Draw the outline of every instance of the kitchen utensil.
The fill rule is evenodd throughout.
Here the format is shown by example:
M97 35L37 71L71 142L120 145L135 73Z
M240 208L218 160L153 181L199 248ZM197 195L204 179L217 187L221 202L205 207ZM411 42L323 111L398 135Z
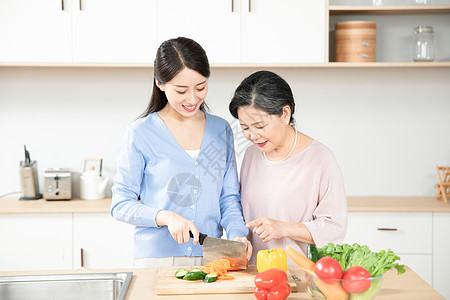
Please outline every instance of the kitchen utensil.
M24 145L25 156L25 160L20 162L20 173L21 191L21 195L20 200L34 200L42 198L42 194L39 193L38 175L37 166L37 161L31 161L29 152L26 148L26 145Z
M200 233L199 238L199 242L203 249L203 258L208 261L212 261L220 259L226 257L231 258L232 262L232 267L234 267L242 269L246 269L248 265L248 261L246 256L247 252L247 247L246 243L224 239L218 238L210 237L203 233ZM192 231L190 232L191 239L193 237Z
M231 280L220 280L220 279L213 283L206 283L201 280L193 281L178 279L174 276L175 272L181 267L163 267L158 270L156 286L156 294L160 295L205 294L217 294L240 293L252 293L255 287L254 280L257 271L256 266L250 266L245 270L228 272L228 274L235 278ZM296 292L298 288L288 271L288 283L291 287L291 292ZM188 270L195 267L183 267Z
M376 62L376 23L368 21L346 21L344 22L339 22L335 24L335 58L336 62Z
M92 200L101 199L105 197L105 192L108 181L109 181L107 177L101 177L98 172L93 169L93 168L83 173L80 177L80 198L86 200Z
M305 272L305 279L307 287L308 292L315 298L316 297L319 299L331 299L334 295L334 299L336 298L334 294L336 286L340 286L344 287L348 289L348 291L343 290L343 293L348 294L350 299L365 299L369 300L374 299L380 288L383 276L383 275L376 277L372 277L365 279L321 279L315 276L310 275ZM358 288L363 290L361 292L357 293ZM361 289L366 286L367 290ZM328 293L329 298L325 297Z
M44 172L44 198L47 200L69 200L72 198L72 194L71 171L68 169L49 169Z

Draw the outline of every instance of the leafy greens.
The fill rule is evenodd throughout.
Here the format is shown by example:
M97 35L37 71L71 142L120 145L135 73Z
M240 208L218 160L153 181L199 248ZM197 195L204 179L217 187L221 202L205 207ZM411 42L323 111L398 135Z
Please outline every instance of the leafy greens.
M378 252L372 252L367 245L360 245L356 243L352 245L346 244L336 244L331 243L321 248L317 248L320 257L327 256L336 259L341 265L344 272L352 266L362 266L369 272L372 277L377 277L383 274L388 270L392 268L396 269L398 274L401 274L405 272L404 265L401 265L395 262L401 258L389 249L387 250L382 250Z

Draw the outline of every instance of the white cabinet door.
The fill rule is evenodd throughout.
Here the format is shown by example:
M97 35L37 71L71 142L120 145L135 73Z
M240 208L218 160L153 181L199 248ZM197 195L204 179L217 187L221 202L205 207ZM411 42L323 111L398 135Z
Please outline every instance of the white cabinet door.
M379 212L372 213L362 212L350 212L348 219L348 227L346 236L344 242L350 244L356 243L368 245L372 251L379 251L383 249L390 249L396 253L400 258L399 263L404 264L410 267L423 279L432 286L433 280L433 266L432 264L435 247L432 246L433 218L432 213L401 213Z
M57 270L72 269L72 214L16 214L6 215L4 214L0 216L0 239L1 243L0 252L0 270Z
M157 49L156 32L156 0L130 0L126 1L118 0L72 0L71 6L73 13L73 62L82 62L147 63L152 63Z
M114 220L108 213L74 213L74 268L78 268L82 267L91 269L128 268L132 268L132 261L134 234L134 226ZM80 262L83 261L83 266Z
M71 60L71 51L72 41L70 31L71 25L70 10L64 3L68 1L42 0L1 0L0 5L0 62L66 62Z
M450 283L449 285L450 277L448 272L450 265L450 257L449 253L450 245L450 239L449 235L450 225L450 213L434 213L433 216L433 287L443 296L447 299L450 299Z
M307 0L251 0L242 2L242 63L321 63L326 62L326 33L328 29L326 25L326 0L317 0L313 1Z
M158 0L158 26L158 44L168 39L175 38L181 36L191 38L198 42L206 51L210 63L240 63L240 8L238 4L240 0L175 0Z
M367 213L351 212L348 218L348 227L345 242L350 244L355 242L368 245L371 250L376 251L389 248L398 254L404 253L407 254L432 254L432 213L391 213L387 212Z

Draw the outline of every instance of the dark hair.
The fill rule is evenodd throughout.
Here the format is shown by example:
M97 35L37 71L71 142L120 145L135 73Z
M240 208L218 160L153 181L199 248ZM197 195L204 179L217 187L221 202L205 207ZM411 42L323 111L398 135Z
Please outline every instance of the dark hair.
M170 39L164 42L159 46L154 63L154 78L155 79L162 84L164 84L171 80L181 71L185 68L188 68L197 72L207 78L210 76L210 68L208 59L205 51L198 43L191 39L183 37L179 37L174 39ZM154 80L153 79L153 89L149 104L145 111L139 118L145 117L164 108L168 101L165 93L158 88ZM208 109L204 102L200 105L200 110L204 111Z
M292 91L288 83L278 75L269 71L258 71L245 78L237 88L229 105L229 110L233 117L238 118L237 112L239 107L252 106L265 112L266 112L270 115L276 115L281 116L283 112L282 110L284 106L288 105L291 110L290 124L293 125L295 122L293 116L295 109L295 103Z

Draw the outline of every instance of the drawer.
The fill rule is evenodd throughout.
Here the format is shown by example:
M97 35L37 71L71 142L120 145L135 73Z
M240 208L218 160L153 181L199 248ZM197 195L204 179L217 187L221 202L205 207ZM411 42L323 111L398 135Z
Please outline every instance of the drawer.
M355 243L368 245L372 251L377 251L389 248L397 254L432 254L432 213L396 213L378 212L368 213L352 212L349 213L347 234L344 242L350 244Z

